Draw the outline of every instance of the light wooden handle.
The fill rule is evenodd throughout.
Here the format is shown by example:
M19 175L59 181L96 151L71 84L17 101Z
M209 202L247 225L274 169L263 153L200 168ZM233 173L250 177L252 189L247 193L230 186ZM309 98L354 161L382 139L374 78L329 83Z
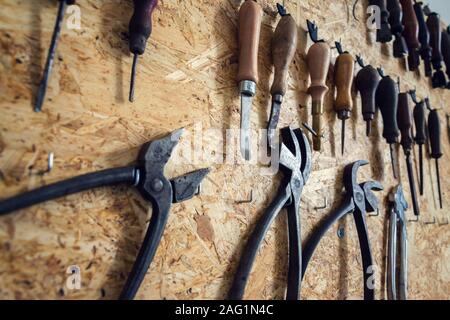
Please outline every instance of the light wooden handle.
M244 4L241 7L239 13L239 69L237 77L238 82L245 80L256 82L258 81L258 52L262 15L262 9L259 4L252 0L246 0Z
M335 77L335 83L337 90L337 96L335 102L335 111L351 111L353 106L353 102L351 93L351 89L354 75L354 61L352 56L348 53L344 53L339 55L336 62Z
M311 80L311 84L307 92L311 95L313 101L322 101L326 93L329 89L326 84L326 78L328 73L331 56L331 49L327 43L323 42L319 42L312 45L308 52L307 57L307 62Z
M274 81L271 90L271 95L279 94L284 96L287 90L287 80L289 68L295 54L297 46L297 26L295 21L291 15L285 15L280 20L274 34L272 41L272 52L274 68L275 68Z

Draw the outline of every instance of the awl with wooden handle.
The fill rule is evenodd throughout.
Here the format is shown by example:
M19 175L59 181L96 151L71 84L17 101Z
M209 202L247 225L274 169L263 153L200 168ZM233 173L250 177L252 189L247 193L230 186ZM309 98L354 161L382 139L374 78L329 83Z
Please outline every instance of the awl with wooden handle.
M369 0L369 5L378 7L380 14L380 24L377 28L376 39L377 42L386 43L391 42L393 37L389 24L389 13L387 9L387 4L386 0Z
M442 151L441 138L441 130L439 118L437 110L430 110L428 121L428 128L430 147L430 158L435 159L436 171L436 175L438 188L439 204L441 209L443 209L443 205L441 188L440 177L439 164L439 160L443 155Z
M430 45L432 49L432 63L435 71L432 77L432 82L433 88L441 88L445 87L447 83L445 74L442 69L442 63L443 59L441 51L441 44L442 38L440 17L437 13L433 12L428 15L427 24L430 34Z
M338 119L342 120L341 139L341 153L344 154L345 146L345 122L350 118L353 107L353 101L351 92L354 75L354 67L355 63L352 56L347 51L343 51L340 43L336 41L335 45L339 53L335 65L334 79L337 93L334 103L334 108L337 113Z
M308 92L311 96L312 100L312 107L313 129L315 133L313 137L313 149L316 151L321 151L322 147L322 139L323 135L322 120L324 98L329 89L326 84L326 80L329 69L331 57L331 48L324 40L318 40L318 29L316 25L308 20L307 23L310 36L314 44L309 49L306 57L311 83Z
M442 32L442 42L441 47L442 45L442 51L443 59L445 63L446 67L446 73L449 79L450 79L450 28L448 28ZM448 82L447 85L447 89L450 89L450 82Z
M426 77L432 77L432 68L431 64L432 50L430 46L430 34L425 20L425 16L422 5L422 2L415 2L414 7L415 12L419 27L419 34L418 38L420 43L420 55L424 63L424 69Z
M287 83L289 72L289 67L293 60L296 51L298 38L296 22L292 16L286 12L285 8L281 5L277 3L277 8L281 18L275 30L272 40L272 57L274 68L274 80L271 88L272 102L271 111L267 129L268 143L269 148L272 149L275 147L275 134L280 115L282 102L287 90Z
M389 12L389 22L391 31L395 38L393 45L393 53L394 57L403 59L407 56L408 52L408 48L405 40L403 36L404 27L402 22L403 16L403 11L401 6L399 0L387 0L387 9Z
M420 49L420 43L418 38L419 34L419 26L415 11L414 12L413 1L411 0L399 0L402 6L403 14L403 21L404 29L403 34L407 44L409 53L408 58L408 63L410 71L416 71L420 64L420 55L418 50Z
M241 100L241 111L240 146L242 155L246 160L250 160L251 156L250 131L250 115L253 97L256 93L256 88L258 80L258 53L260 37L261 22L263 13L260 5L255 0L246 0L242 5L239 12L239 68L237 78L239 85Z
M425 144L427 139L426 126L426 116L425 118L426 112L425 101L418 101L414 91L410 93L415 103L415 106L413 112L414 121L415 127L415 133L414 142L418 145L419 149L419 187L420 195L424 195L424 179L423 148Z

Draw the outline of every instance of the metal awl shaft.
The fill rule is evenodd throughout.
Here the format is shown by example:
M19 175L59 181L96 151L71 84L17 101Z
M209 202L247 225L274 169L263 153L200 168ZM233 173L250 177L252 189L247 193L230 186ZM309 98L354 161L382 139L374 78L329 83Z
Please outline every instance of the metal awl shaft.
M131 75L130 88L129 97L129 101L132 102L134 101L134 94L136 74L138 59L138 54L134 54L133 62L132 67Z
M346 119L342 119L341 137L341 154L344 155L345 147L345 123Z
M396 163L396 160L395 153L396 155L395 144L393 143L389 145L390 147L390 151L391 163L393 171L393 175L395 179L398 179L399 176L398 175Z
M423 144L419 145L419 183L420 195L422 196L424 193L424 183L423 172L424 174L423 167Z
M442 197L441 188L440 177L439 166L438 159L435 159L436 169L437 183L438 187L438 191L439 199L440 209L443 209Z
M44 101L49 80L50 75L52 70L54 60L57 46L59 37L61 32L61 28L64 16L66 5L66 1L60 1L57 17L52 38L51 42L43 75L39 87L35 103L34 111L39 113L42 109L42 106Z
M411 154L407 153L406 157L406 161L408 176L410 186L411 196L413 203L413 208L415 216L419 216L420 214L420 210L417 197L417 193L416 190L414 177L413 172L413 167L411 159Z

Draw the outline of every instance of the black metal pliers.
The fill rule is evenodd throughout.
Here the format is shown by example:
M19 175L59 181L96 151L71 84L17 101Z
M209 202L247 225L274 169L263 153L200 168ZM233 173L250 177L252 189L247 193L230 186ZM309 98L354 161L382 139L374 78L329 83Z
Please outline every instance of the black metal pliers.
M196 193L202 181L208 173L210 169L201 169L172 180L167 179L164 174L164 168L169 159L183 132L182 128L165 137L145 144L141 149L136 166L112 169L87 174L40 188L0 202L0 216L21 209L49 200L98 187L126 183L136 186L142 196L152 204L153 210L150 222L144 239L135 262L120 296L120 299L133 299L151 263L161 239L169 214L171 204L181 202L192 198Z
M369 163L367 161L361 160L347 166L344 171L344 183L346 194L342 205L327 217L312 234L303 248L303 258L302 279L315 250L323 237L332 225L349 213L353 213L358 235L363 265L364 295L364 300L374 300L374 285L370 279L374 272L374 268L367 227L365 217L367 212L373 212L377 210L379 205L378 200L372 190L383 190L382 185L376 181L372 181L360 184L357 183L357 173L359 168Z
M267 232L274 220L283 208L287 208L289 243L289 262L286 299L293 300L297 300L299 297L301 278L301 250L300 219L299 212L301 192L311 173L311 150L310 145L306 137L300 129L294 130L288 127L281 130L281 135L282 141L280 149L280 156L279 160L280 168L284 175L284 177L276 197L257 223L255 228L244 250L228 296L232 300L238 300L242 299L244 294L246 285L258 250Z

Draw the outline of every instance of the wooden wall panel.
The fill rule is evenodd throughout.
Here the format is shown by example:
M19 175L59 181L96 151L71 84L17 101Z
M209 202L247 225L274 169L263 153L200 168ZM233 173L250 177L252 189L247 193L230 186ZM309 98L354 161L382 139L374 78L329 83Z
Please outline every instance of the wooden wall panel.
M225 130L239 127L239 101L235 78L237 70L237 13L241 0L161 0L154 16L154 33L139 66L135 104L127 103L131 59L127 44L127 27L132 5L130 0L79 0L82 21L81 30L63 29L56 62L43 112L38 114L31 110L44 63L56 12L56 1L2 0L0 14L0 192L2 198L83 173L132 163L142 143L183 126L191 137L199 127L218 130L219 135L204 136L205 144L221 146ZM0 218L0 299L48 298L117 298L135 257L151 210L136 191L125 186L90 191L49 202ZM181 156L167 167L167 175L175 176L200 167L211 166L212 170L203 187L201 196L173 207L160 247L138 295L139 299L213 299L225 297L244 243L257 219L273 198L279 178L261 174L262 164L215 164L211 155L191 163ZM387 215L386 196L395 184L391 172L388 146L380 139L381 117L376 118L375 138L366 139L359 98L348 130L346 156L340 156L340 124L332 110L333 90L330 90L325 106L326 136L323 153L314 153L313 173L303 192L301 209L304 238L331 209L315 210L327 196L331 205L337 205L341 196L343 167L356 159L368 159L372 164L361 170L360 180L379 179L386 189L378 194L383 203L379 217L368 218L372 249L379 268L377 298L386 299L385 269ZM425 78L405 71L399 61L390 56L390 47L374 43L366 30L364 15L367 1L360 1L356 8L359 23L351 15L352 1L286 0L286 6L299 24L299 47L290 72L289 88L281 116L281 125L298 125L310 119L305 53L309 44L305 30L306 18L318 22L321 36L331 42L339 39L352 54L362 54L368 63L383 66L388 74L400 77L403 89L416 88L420 97L430 94L432 105L441 109L442 128L446 128L445 115L450 92L431 89ZM306 299L349 299L362 297L359 247L352 216L341 220L346 236L339 240L335 229L325 238L311 264L304 281L302 295ZM409 227L409 294L412 299L450 299L450 227L410 222ZM257 299L282 298L285 290L286 250L286 220L282 214L271 230L257 259L245 297ZM252 114L252 128L264 128L269 111L272 74L270 58L270 37L278 20L273 0L261 0L264 11L259 58L260 80ZM444 210L438 210L433 162L426 160L425 196L420 199L424 222L436 217L440 222L448 218L449 137L444 129L443 142L445 154L441 164ZM73 291L66 289L67 267L78 264L82 277L82 289ZM42 177L35 173L46 168L47 152L55 153L55 168ZM403 185L409 190L402 153L399 149ZM236 204L252 191L252 204ZM213 155L222 158L227 153L218 148ZM181 144L186 147L190 142L186 137Z

